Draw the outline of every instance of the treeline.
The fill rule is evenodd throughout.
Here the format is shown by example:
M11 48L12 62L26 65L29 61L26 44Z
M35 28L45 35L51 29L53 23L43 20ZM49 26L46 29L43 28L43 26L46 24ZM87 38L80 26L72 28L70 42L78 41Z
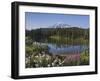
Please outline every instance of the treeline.
M73 27L69 28L43 28L30 30L26 30L26 38L27 36L32 38L33 41L38 41L38 42L42 40L47 39L52 36L56 36L65 37L71 39L76 39L80 38L89 39L89 29L85 29L76 27Z

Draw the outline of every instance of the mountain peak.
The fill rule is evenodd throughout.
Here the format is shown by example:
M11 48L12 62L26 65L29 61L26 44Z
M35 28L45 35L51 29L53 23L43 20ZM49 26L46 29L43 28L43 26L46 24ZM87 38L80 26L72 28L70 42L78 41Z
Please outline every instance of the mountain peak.
M51 27L56 28L66 28L71 27L71 25L59 22L55 24Z

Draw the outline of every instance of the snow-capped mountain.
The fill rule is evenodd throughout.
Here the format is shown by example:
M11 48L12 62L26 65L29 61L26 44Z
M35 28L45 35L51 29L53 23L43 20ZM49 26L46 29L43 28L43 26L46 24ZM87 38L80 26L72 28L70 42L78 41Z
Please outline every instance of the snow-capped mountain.
M52 26L50 27L55 28L64 28L73 27L71 25L62 23L57 23Z

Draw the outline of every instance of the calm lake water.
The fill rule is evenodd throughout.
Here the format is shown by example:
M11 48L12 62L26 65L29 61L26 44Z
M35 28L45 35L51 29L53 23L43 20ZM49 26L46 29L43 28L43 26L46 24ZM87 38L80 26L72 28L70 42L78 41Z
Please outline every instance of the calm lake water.
M49 53L56 54L75 54L80 53L87 49L89 49L89 46L87 45L73 45L75 46L71 45L61 45L51 44L47 44L49 48Z

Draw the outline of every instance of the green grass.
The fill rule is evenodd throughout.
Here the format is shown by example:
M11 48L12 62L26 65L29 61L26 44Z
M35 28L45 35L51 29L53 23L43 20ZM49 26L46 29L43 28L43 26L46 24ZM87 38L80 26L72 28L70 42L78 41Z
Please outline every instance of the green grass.
M50 37L49 41L51 38L51 42L57 43L58 41L58 43L67 44L89 44L89 40L88 39L80 38L69 38L62 36L58 36L54 35L56 36L50 36L49 39Z
M89 52L87 51L85 51L81 53L80 61L80 65L89 65Z

